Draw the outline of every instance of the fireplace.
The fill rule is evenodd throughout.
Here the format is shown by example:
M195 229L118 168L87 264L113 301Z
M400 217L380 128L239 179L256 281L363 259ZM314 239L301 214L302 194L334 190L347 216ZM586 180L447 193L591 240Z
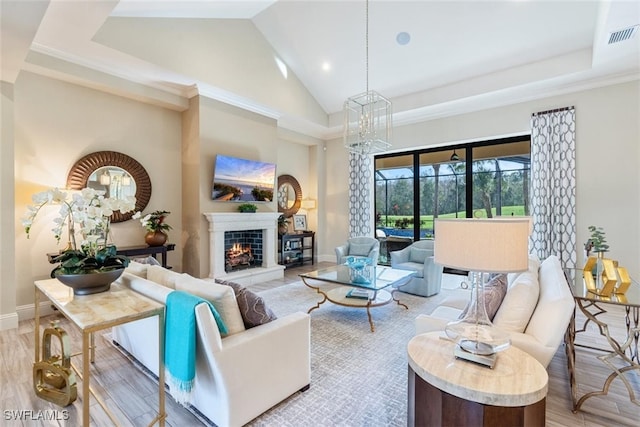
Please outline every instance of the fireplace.
M225 213L203 213L209 222L209 278L232 280L246 285L263 281L283 278L284 266L277 265L277 219L280 214L276 212L264 213ZM234 262L227 262L231 254ZM234 248L235 243L239 244Z
M262 230L238 230L234 231L225 231L225 270L227 273L262 266Z

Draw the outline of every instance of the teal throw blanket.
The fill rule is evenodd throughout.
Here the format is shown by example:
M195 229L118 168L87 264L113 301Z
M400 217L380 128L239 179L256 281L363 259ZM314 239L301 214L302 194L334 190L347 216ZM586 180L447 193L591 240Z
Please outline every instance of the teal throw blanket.
M166 305L165 334L165 365L167 373L167 379L172 395L181 406L189 403L195 375L196 353L196 323L195 310L196 306L203 303L208 305L215 319L220 333L227 333L227 329L221 317L212 304L204 299L182 291L173 291L167 296Z

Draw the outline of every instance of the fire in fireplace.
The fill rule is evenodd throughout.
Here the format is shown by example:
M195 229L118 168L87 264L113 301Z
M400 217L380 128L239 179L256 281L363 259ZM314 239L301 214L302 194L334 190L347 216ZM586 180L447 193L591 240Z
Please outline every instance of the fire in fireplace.
M229 231L225 232L225 270L227 273L239 270L262 266L262 230L245 230L243 231Z
M234 243L230 249L226 251L225 259L226 271L232 271L243 268L248 268L252 266L254 262L254 257L251 250L250 246L244 246L239 243Z

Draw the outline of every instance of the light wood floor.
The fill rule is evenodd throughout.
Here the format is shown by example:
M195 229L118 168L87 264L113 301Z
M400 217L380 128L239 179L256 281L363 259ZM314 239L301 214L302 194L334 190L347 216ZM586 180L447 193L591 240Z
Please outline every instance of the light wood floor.
M81 383L78 384L78 400L68 408L60 408L35 396L32 384L32 368L34 349L33 320L21 321L18 328L0 332L0 406L2 410L0 426L80 426L82 407ZM154 416L157 409L157 384L130 363L128 359L103 340L102 335L96 335L97 351L96 358L97 362L92 368L92 386L105 397L106 403L116 416L120 425L147 425ZM550 380L546 414L548 426L636 426L640 417L640 407L629 402L628 393L619 380L613 381L609 396L590 398L576 415L572 413L565 354L562 346L548 368ZM589 350L577 348L578 375L581 394L601 387L608 374L606 367L594 357L600 354ZM197 418L176 403L167 394L167 425L177 427L202 425ZM298 281L297 274L331 264L322 262L319 266L306 266L286 271L284 279L267 282L251 288L257 291L280 286ZM92 398L91 413L91 426L109 426L113 424L99 405ZM580 336L580 341L606 348L606 342L591 331ZM72 337L72 342L80 342L80 334L59 315L52 315L47 320L60 319L63 327ZM621 325L613 333L624 333L624 321L623 312L610 315ZM632 374L636 398L640 398L640 373ZM15 419L17 411L22 411L21 421ZM81 360L74 360L76 364L81 365Z

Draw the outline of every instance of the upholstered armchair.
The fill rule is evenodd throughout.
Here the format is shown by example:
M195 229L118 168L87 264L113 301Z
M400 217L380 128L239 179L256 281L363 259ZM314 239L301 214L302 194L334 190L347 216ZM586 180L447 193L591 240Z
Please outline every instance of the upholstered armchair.
M377 264L379 255L380 243L377 239L370 237L354 237L349 239L345 244L335 248L336 258L338 264L342 264L346 262L346 257L351 256L356 256L367 257L373 260L374 264Z
M390 252L391 262L391 267L397 269L415 271L414 275L407 284L398 288L399 291L421 296L431 296L440 293L443 270L443 266L434 262L434 240L420 240L398 251L394 251Z

